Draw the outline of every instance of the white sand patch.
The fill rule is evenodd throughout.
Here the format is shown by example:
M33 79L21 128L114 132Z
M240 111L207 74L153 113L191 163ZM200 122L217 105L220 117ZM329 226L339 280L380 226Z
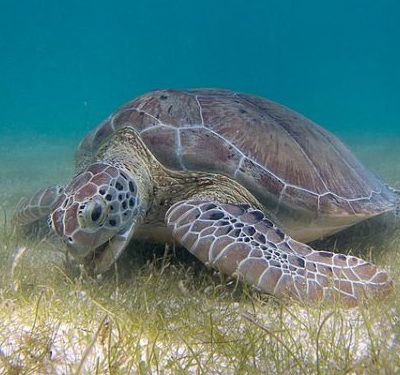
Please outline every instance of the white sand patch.
M62 374L76 373L89 374L96 372L109 373L109 363L118 363L118 372L136 375L139 371L151 373L149 363L156 361L165 374L174 374L173 365L178 363L189 374L195 374L202 368L213 369L216 373L235 374L234 358L228 358L219 352L210 351L210 343L202 342L197 343L173 342L159 338L151 338L139 332L135 333L136 341L127 343L122 334L107 315L89 324L84 324L48 321L40 324L40 331L35 324L35 319L29 311L14 311L12 301L5 301L2 306L10 311L10 315L0 323L0 370L4 371L12 369L30 369L31 363L35 365L41 373ZM297 307L290 308L290 313L272 313L268 308L268 315L262 313L262 309L258 309L255 315L245 311L237 304L233 304L228 306L233 320L231 327L216 327L222 332L227 329L226 336L230 334L229 329L238 329L245 333L246 325L256 326L262 331L268 332L262 345L266 351L276 344L285 345L294 352L299 353L305 366L316 366L323 356L325 362L331 348L345 346L354 364L370 361L374 351L391 351L395 353L400 351L399 338L394 333L392 322L377 322L373 324L357 309L322 313L320 317L316 317L318 311L307 311ZM249 366L259 371L270 371L273 364L267 369L262 357L254 359ZM287 342L280 343L278 337L286 338L279 334L282 329L290 331L290 340L286 337ZM115 361L114 344L121 347L124 354ZM334 355L330 361L331 369L337 369ZM225 307L220 306L216 314L228 312ZM30 315L32 323L26 323ZM330 343L328 350L326 342Z

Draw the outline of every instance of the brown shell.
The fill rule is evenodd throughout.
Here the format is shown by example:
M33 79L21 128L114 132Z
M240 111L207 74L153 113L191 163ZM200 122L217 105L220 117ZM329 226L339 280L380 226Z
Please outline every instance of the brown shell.
M84 139L80 147L81 152L94 150L113 130L127 125L136 128L151 151L166 167L177 170L204 171L224 174L235 179L252 192L271 211L298 209L325 215L346 216L360 215L359 219L378 214L393 207L393 195L376 177L363 167L355 157L336 137L301 115L283 106L259 97L223 90L201 89L184 91L172 90L153 91L136 99L121 108Z

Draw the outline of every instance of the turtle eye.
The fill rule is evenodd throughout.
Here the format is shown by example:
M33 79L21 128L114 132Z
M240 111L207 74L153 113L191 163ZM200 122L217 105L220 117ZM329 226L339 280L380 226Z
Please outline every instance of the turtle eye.
M90 228L90 227L94 228L99 226L103 224L107 216L107 212L108 212L106 204L100 201L95 200L91 200L82 204L80 207L78 219L82 228Z
M102 206L98 203L96 202L91 212L91 219L94 223L95 222L100 219L103 209L102 211Z
M106 219L107 213L106 205L102 204L102 202L94 201L95 202L92 201L87 207L86 211L87 218L95 225L102 225Z

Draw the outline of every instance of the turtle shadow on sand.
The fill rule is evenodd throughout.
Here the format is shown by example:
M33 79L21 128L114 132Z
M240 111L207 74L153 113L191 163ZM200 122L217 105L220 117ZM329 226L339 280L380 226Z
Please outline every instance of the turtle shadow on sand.
M327 238L316 240L310 243L313 248L323 250L321 249L337 252L350 252L354 255L364 258L368 258L372 255L374 259L379 259L380 256L387 256L387 253L396 250L396 244L400 238L400 221L391 212L377 217L369 219L353 226L341 232L335 234Z

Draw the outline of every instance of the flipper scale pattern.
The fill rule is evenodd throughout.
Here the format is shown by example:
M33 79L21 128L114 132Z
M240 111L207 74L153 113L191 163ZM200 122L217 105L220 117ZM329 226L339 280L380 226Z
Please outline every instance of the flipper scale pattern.
M316 251L309 246L296 241L288 236L268 219L263 212L246 204L222 204L211 201L188 200L176 203L168 211L166 217L167 224L176 240L184 246L204 263L229 275L236 275L259 290L280 297L289 296L302 301L313 302L322 300L329 301L339 298L344 305L355 306L362 298L385 294L392 288L392 282L387 273L379 269L374 265L356 257L324 251Z

